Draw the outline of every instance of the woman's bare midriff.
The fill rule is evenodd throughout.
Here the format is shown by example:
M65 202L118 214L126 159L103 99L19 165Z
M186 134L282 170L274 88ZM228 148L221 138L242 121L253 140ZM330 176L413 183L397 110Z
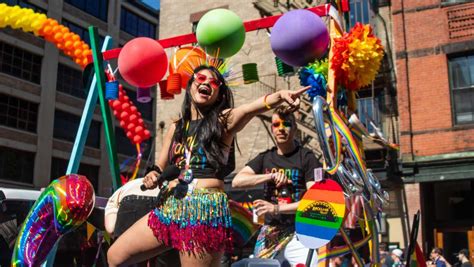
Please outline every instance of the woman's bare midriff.
M195 188L211 188L224 189L224 181L216 178L193 178L198 180ZM172 188L176 186L179 182L179 181L177 178L169 183L169 188Z

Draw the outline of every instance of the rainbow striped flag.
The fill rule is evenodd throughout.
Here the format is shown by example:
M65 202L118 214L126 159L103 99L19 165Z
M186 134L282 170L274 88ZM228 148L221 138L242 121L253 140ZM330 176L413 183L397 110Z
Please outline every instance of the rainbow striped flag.
M415 249L413 255L412 253L411 261L409 266L412 267L427 267L425 257L424 259L423 252L417 242L415 244Z

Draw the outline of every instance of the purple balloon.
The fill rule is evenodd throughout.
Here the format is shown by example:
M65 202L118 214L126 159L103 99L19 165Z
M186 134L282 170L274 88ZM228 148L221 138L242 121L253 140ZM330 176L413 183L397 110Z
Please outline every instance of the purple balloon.
M278 57L284 62L289 65L296 66L304 66L309 63L321 58L325 55L328 48L329 40L329 35L325 24L321 18L313 12L306 10L293 10L285 14L279 18L272 29L271 38L271 46L274 53Z

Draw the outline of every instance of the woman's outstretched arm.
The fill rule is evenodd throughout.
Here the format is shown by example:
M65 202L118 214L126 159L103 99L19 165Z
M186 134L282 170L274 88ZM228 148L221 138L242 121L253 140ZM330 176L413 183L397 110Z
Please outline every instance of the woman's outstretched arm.
M230 112L229 117L227 128L229 134L234 135L245 127L248 122L255 116L268 110L276 107L283 103L287 103L291 109L296 110L299 106L300 102L299 98L301 94L308 90L311 86L308 86L295 91L285 90L278 91L259 98L250 103L242 105L238 107L224 111L223 113Z

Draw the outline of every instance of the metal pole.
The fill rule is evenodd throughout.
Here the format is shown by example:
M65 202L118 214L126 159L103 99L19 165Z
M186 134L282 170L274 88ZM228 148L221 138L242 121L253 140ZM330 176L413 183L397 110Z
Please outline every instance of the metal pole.
M99 97L100 105L105 133L106 141L106 145L107 151L109 158L109 163L111 170L112 180L112 184L114 191L118 189L121 184L119 166L117 157L114 131L113 124L110 112L110 109L104 95L106 77L103 68L103 57L98 48L98 32L97 27L89 26L89 32L92 52L94 61L93 61L97 82Z

